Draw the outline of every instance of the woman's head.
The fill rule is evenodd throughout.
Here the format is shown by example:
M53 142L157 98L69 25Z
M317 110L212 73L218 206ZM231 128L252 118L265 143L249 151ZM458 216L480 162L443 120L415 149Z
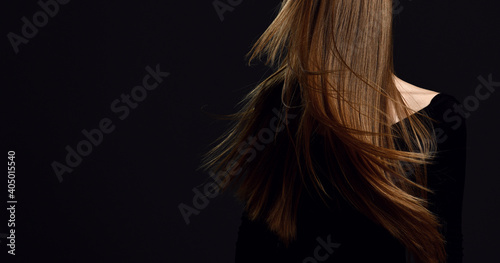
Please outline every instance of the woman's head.
M344 126L359 130L370 131L373 127L366 127L370 122L365 119L376 119L379 114L387 114L377 121L388 127L392 124L394 119L401 119L409 115L392 80L394 74L392 51L392 1L383 0L361 1L323 1L295 0L282 2L281 8L276 18L254 46L249 55L249 62L258 57L267 55L267 63L281 68L286 67L285 76L286 86L295 81L301 83L303 99L309 103L304 106L314 111L324 125L331 125L331 117L335 119ZM382 107L391 107L394 103L400 106L396 116L392 116ZM358 117L350 112L358 112ZM284 89L284 94L291 91Z
M268 62L272 64L281 62L284 57L279 55L288 55L287 61L292 69L298 70L315 71L323 64L327 63L332 70L339 70L346 67L351 67L354 71L369 75L376 66L385 65L384 69L379 67L378 71L392 70L392 41L391 37L392 25L392 1L381 0L363 1L334 1L286 0L282 2L280 10L276 18L256 44L252 52L251 60L257 55L268 54ZM363 65L356 64L359 57L365 59ZM335 57L339 61L331 60ZM377 76L370 76L375 80Z

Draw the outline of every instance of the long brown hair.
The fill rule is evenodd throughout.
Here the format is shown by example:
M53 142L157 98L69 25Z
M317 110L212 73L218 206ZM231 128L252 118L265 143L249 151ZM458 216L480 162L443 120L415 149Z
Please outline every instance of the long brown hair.
M375 222L381 225L408 248L419 262L446 262L446 255L438 217L428 210L427 193L433 193L427 188L426 165L430 163L436 148L436 142L431 132L430 118L423 112L413 112L405 103L393 80L394 73L392 47L392 0L289 0L282 2L279 13L248 54L249 62L267 55L267 65L277 66L275 73L263 81L243 99L241 111L228 116L234 120L233 126L220 137L217 144L204 157L201 168L214 172L223 189L235 186L236 196L244 202L250 219L263 219L271 230L287 245L297 237L296 220L298 203L306 180L312 181L315 189L322 197L329 198L324 183L318 177L311 154L311 138L316 134L322 136L325 146L334 153L332 162L338 162L340 172L329 172L329 181L356 209ZM250 139L269 126L269 95L281 88L282 119L287 120L286 116L297 115L293 122L282 121L282 126L274 125L274 143L255 149L250 146ZM395 140L399 140L405 147L399 148ZM394 119L404 120L394 126Z

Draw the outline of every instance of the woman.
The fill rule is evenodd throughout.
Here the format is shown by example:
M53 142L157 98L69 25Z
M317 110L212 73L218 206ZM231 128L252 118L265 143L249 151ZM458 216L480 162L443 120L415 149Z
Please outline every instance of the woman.
M416 87L397 78L394 73L392 47L392 0L289 0L283 2L276 18L250 51L250 61L267 54L267 63L277 67L274 73L249 93L240 112L231 116L235 119L234 126L221 136L220 141L205 157L203 167L217 172L217 179L224 189L234 187L237 196L245 206L236 246L236 262L462 262L461 211L465 165L465 121L460 115L462 125L451 125L447 111L458 101L452 96Z

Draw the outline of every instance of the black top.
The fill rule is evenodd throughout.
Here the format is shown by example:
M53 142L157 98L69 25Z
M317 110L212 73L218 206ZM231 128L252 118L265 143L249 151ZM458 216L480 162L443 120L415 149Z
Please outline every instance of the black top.
M286 249L275 235L268 230L266 225L260 221L250 221L244 212L239 230L236 246L236 263L259 262L343 262L368 262L401 263L406 262L406 248L385 229L372 221L351 206L343 198L337 198L341 202L333 209L329 209L320 201L305 191L301 196L297 217L297 239ZM465 118L456 111L458 102L454 97L448 94L439 93L432 100L430 104L421 110L437 121L433 124L438 143L437 156L434 164L428 166L428 187L436 193L429 196L430 205L429 209L437 215L444 226L443 233L447 241L446 249L449 263L462 262L462 201L465 175L466 145L466 135ZM313 146L312 151L319 150Z

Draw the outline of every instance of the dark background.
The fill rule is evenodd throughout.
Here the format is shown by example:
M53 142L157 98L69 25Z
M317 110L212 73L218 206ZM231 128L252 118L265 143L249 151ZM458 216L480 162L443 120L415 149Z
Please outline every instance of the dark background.
M225 114L234 112L236 103L255 85L271 72L263 65L248 67L243 57L274 17L278 1L243 1L219 17L211 1L73 1L59 5L59 10L16 54L7 36L9 32L22 36L23 16L31 21L35 13L43 9L36 2L7 0L1 9L2 87L4 101L5 153L10 149L16 151L16 256L7 255L6 235L0 235L2 262L36 262L48 260L54 262L232 262L241 208L229 195L217 196L186 224L177 206L182 203L193 207L194 187L202 189L209 175L196 170L202 153L209 149L209 144L228 124L205 116L204 111ZM461 102L474 95L480 76L500 82L500 35L499 4L492 0L401 1L401 11L395 18L395 61L397 74L404 80L421 87L454 95ZM498 118L500 95L495 92L477 106L468 118L468 157L463 216L464 246L464 262L497 262L500 235L498 151L500 147ZM65 163L67 145L73 148L85 138L81 131L96 129L103 118L110 118L115 128L69 173L64 173L61 183L50 165L55 161ZM146 65L155 68L158 63L161 70L170 73L156 89L147 92L147 97L122 120L110 108L111 103L142 83ZM1 210L6 211L7 176L0 180L3 196ZM7 214L2 212L0 233L7 233Z

